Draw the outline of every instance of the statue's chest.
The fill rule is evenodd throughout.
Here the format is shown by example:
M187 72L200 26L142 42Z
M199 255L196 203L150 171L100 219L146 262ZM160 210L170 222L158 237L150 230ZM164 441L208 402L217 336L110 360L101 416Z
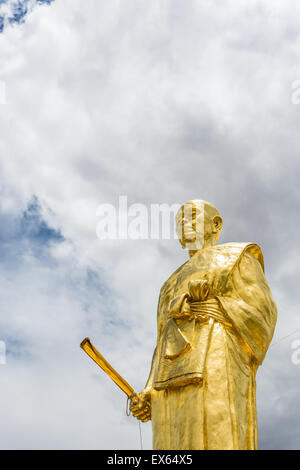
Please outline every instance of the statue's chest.
M178 274L176 281L174 284L173 295L176 296L186 292L188 292L188 283L192 280L203 280L207 281L210 287L210 295L215 296L220 295L227 281L229 272L228 265L226 258L222 255L208 256L209 255L192 260L183 267Z
M178 271L172 275L166 284L164 289L161 295L159 308L161 313L163 312L167 313L169 303L173 298L183 294L188 293L188 283L192 280L206 280L210 287L210 296L220 296L224 290L232 264L227 262L229 258L219 253L209 253L204 256L193 259L193 258L188 262Z

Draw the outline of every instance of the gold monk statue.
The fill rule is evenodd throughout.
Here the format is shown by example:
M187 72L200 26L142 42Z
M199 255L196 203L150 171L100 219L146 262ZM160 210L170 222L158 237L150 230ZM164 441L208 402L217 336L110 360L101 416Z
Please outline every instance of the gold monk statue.
M256 401L256 370L263 360L272 338L277 318L277 310L264 274L264 263L261 248L255 243L228 243L217 245L222 226L222 219L217 209L204 200L193 200L183 205L176 216L176 231L182 247L189 249L190 259L176 270L162 286L158 303L157 322L157 345L153 355L151 370L145 389L131 400L130 408L133 415L142 421L152 420L153 448L159 450L226 449L257 449L258 443Z

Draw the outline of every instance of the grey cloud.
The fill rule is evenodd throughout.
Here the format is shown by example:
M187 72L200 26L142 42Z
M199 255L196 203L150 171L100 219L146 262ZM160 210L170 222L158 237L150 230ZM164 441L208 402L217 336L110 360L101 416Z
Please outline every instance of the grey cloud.
M192 198L203 198L215 204L224 217L224 230L220 241L253 241L261 244L265 256L267 277L279 309L276 340L299 327L297 280L300 260L298 251L299 107L291 104L291 82L298 78L298 50L296 44L299 13L299 3L252 2L251 6L229 1L222 3L211 1L126 2L126 6L118 2L64 0L46 9L36 8L19 30L8 27L2 35L0 46L1 65L0 78L6 80L8 103L0 108L1 132L1 240L10 233L12 220L24 212L34 193L51 211L43 213L45 223L65 239L45 248L48 258L39 259L16 239L10 241L24 258L13 279L7 268L14 255L2 245L2 257L9 256L0 271L4 296L1 319L2 331L21 342L25 340L34 347L37 356L26 364L16 358L3 368L5 375L3 418L7 432L1 438L3 447L131 448L138 445L136 422L124 418L125 400L82 354L77 345L88 334L118 370L138 389L146 380L156 333L156 305L160 285L187 257L175 241L99 241L95 236L97 204L117 203L119 195L127 194L129 203L181 203ZM290 362L289 339L271 350L258 374L258 404L261 448L299 448L299 417L294 407L299 388L298 368ZM9 391L18 387L25 392L15 395L20 406L9 413L4 409L11 406ZM53 415L63 412L68 418L57 431ZM75 417L85 423L89 433L75 426ZM151 447L151 436L146 426L146 446ZM47 364L48 376L40 371Z

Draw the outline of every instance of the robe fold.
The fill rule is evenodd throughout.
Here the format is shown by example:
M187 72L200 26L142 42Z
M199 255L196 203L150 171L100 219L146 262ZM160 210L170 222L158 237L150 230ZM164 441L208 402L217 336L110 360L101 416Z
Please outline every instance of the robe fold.
M158 323L157 346L147 387L151 389L153 449L183 450L202 449L257 449L257 439L255 377L257 368L262 362L272 338L277 318L277 310L264 274L263 256L259 247L254 244L231 243L207 248L199 251L167 280L161 290L158 308ZM190 313L187 298L189 280L206 280L210 288L209 299L200 304L200 315L195 319Z

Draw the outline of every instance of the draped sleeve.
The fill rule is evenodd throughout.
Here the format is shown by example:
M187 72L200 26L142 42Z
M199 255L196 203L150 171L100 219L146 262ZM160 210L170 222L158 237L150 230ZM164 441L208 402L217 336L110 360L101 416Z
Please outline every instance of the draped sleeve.
M234 267L228 279L224 294L218 298L226 314L229 318L236 332L248 346L252 352L254 357L258 364L261 364L272 339L275 327L277 316L277 309L263 271L263 263L249 251L246 250L241 256L237 263Z

